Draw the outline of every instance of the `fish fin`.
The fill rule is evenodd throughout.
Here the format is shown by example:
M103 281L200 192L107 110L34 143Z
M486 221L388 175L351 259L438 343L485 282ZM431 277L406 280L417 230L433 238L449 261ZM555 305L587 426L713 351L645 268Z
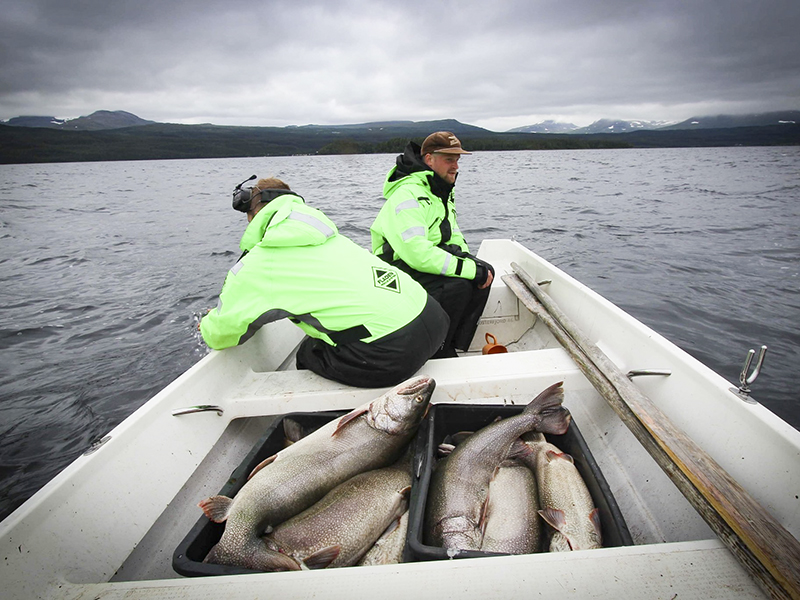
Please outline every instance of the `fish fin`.
M211 520L218 523L224 522L227 518L230 506L233 501L232 499L226 496L217 495L208 498L200 502L198 505L203 511L206 516Z
M411 486L409 485L397 491L397 493L400 497L399 509L404 513L408 510L409 503L411 491Z
M548 463L554 460L566 460L574 465L574 461L573 457L569 454L561 452L556 452L552 450L548 450L544 453Z
M269 572L300 571L302 568L298 561L289 555L282 552L274 545L271 547L269 541L262 537L258 542L251 544L246 544L242 551L242 556L239 557L239 562L233 564L255 570Z
M284 434L287 445L290 445L305 437L306 433L302 425L293 419L287 417L283 419L283 424Z
M479 517L478 527L480 531L482 537L485 533L485 529L489 518L490 512L490 502L489 493L487 490L487 495L481 508L480 519Z
M538 511L541 516L550 526L559 531L563 529L566 524L565 515L562 510L547 507Z
M522 439L518 438L512 443L509 453L506 458L512 460L522 458L529 455L533 453L533 449L526 443Z
M442 443L438 446L437 450L438 452L438 456L441 457L447 456L451 454L455 448L455 445Z
M317 551L305 558L302 562L308 569L323 569L329 566L339 555L341 551L341 545L332 545Z
M340 418L336 428L332 435L332 436L336 436L345 426L362 415L368 412L368 408L367 407L356 409L345 415Z
M247 480L249 481L255 474L265 467L274 462L278 455L276 454L269 457L257 465L251 472L248 476Z
M597 535L598 543L602 546L602 541L601 524L599 510L598 508L594 508L589 514L589 517L595 529Z

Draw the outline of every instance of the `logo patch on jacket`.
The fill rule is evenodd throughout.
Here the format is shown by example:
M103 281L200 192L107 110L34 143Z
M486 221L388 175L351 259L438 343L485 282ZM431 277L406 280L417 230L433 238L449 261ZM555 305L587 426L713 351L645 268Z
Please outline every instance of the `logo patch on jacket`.
M395 292L400 293L400 286L397 272L391 269L372 266L375 287Z

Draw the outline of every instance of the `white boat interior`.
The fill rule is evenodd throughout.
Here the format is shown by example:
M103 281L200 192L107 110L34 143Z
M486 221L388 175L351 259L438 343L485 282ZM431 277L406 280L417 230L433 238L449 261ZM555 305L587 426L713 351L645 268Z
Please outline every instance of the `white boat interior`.
M432 403L526 404L545 387L563 380L565 402L605 477L628 526L634 545L583 551L417 562L383 566L209 577L182 577L171 568L173 551L202 514L196 503L217 493L277 415L351 408L378 396L383 390L351 388L293 368L293 353L303 333L286 320L264 327L243 346L211 353L145 404L0 524L0 573L4 598L282 598L477 598L520 597L565 598L764 598L764 592L678 490L547 329L518 300L500 279L514 261L539 281L550 280L546 291L623 372L642 369L668 370L670 374L636 377L633 382L681 429L692 438L730 474L792 535L800 538L800 433L761 405L741 400L728 382L646 326L522 246L510 240L486 240L478 253L498 270L471 352L457 358L428 361L421 371L437 380ZM487 331L510 349L506 354L481 355ZM173 416L173 411L199 406L216 408Z

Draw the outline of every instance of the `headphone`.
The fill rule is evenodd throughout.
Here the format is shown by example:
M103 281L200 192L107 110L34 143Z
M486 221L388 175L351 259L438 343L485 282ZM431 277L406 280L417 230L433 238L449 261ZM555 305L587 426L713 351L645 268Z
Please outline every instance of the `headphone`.
M267 203L279 196L289 194L303 198L297 194L287 189L275 189L269 188L263 189L259 189L251 187L243 188L242 186L247 182L257 178L256 174L252 176L240 183L234 188L232 205L235 210L247 213L250 209L252 199L256 196L260 196L263 203Z
M239 184L234 188L232 205L235 210L242 212L248 212L250 208L251 200L253 196L252 187L242 188L243 185L249 181L256 179L257 176L254 174Z

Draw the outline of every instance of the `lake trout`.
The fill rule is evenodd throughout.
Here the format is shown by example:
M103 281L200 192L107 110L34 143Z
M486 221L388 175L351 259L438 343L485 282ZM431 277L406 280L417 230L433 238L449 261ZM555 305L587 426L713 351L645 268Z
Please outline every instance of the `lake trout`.
M515 460L506 460L499 467L489 485L489 494L485 519L485 529L480 549L484 551L513 554L525 554L537 552L540 546L541 520L538 512L539 506L537 488L535 476L529 468Z
M294 558L299 564L310 569L349 566L356 564L372 547L389 525L407 511L412 479L411 474L411 453L407 451L406 457L389 467L361 473L338 485L319 501L301 513L278 525L264 538L270 549Z
M268 527L277 525L308 508L339 484L362 472L391 465L413 436L427 412L436 381L429 377L418 377L407 381L347 414L330 422L264 461L254 470L248 481L233 499L223 496L214 496L199 503L207 517L216 522L225 522L225 529L221 538L206 557L205 562L239 566L256 570L295 570L299 568L295 560L269 549L261 537Z
M508 457L512 444L521 434L533 430L562 435L567 430L570 420L569 412L562 406L563 396L562 381L549 387L532 400L521 413L492 423L471 435L453 449L451 454L437 464L432 476L426 508L425 534L428 545L465 550L481 550L490 480L499 464Z
M545 440L541 434L528 434L522 437L530 452L518 458L536 472L541 507L539 513L546 522L556 531L550 543L550 551L581 550L601 547L601 529L598 509L594 505L589 491L574 463L573 458Z

